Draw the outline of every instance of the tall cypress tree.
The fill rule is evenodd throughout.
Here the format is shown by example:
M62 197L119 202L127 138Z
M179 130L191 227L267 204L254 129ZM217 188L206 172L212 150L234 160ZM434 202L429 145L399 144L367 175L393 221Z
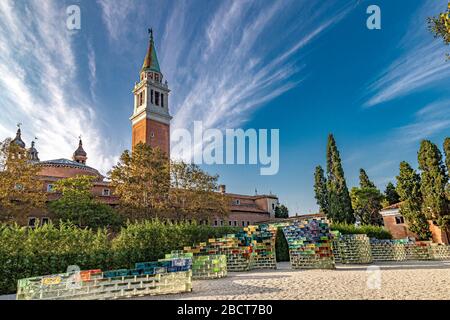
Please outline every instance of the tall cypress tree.
M418 156L419 168L421 171L421 192L423 197L422 210L428 219L436 219L438 223L441 227L448 225L449 222L447 218L447 209L445 189L448 179L446 175L445 168L442 159L442 155L438 147L429 140L422 140Z
M386 187L385 192L384 190L385 198L386 200L389 205L397 204L400 200L400 197L396 190L396 189L393 183L391 182L389 182Z
M354 223L355 219L353 214L353 210L349 193L345 179L339 152L337 148L335 140L331 133L328 138L327 151L327 180L328 202L328 216L335 222L339 222Z
M360 177L359 175L360 183L360 187L363 188L376 188L375 184L370 180L365 170L361 168L360 171Z
M328 195L327 188L326 184L327 182L325 177L323 168L321 166L317 166L315 170L315 174L314 176L315 182L314 186L315 194L316 201L320 208L320 211L327 215L328 215Z
M420 240L425 240L431 237L431 234L427 220L421 210L422 206L422 200L420 176L415 171L407 162L404 161L400 163L400 171L398 176L396 177L397 181L397 187L396 189L402 203L400 207L400 212L408 222L409 228L412 232L416 233Z
M446 157L446 163L448 175L450 175L450 137L447 137L444 141L444 145L443 145L445 157Z
M444 141L444 146L443 144L444 152L446 158L447 176L449 179L448 183L447 181L446 191L447 195L448 207L450 207L450 137L447 137Z

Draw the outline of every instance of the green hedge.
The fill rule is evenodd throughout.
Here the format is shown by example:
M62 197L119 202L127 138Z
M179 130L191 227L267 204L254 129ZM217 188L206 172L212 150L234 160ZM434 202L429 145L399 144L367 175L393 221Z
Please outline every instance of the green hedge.
M357 226L350 224L338 223L331 225L331 230L340 232L343 234L367 234L369 238L386 239L392 239L392 236L389 231L382 227L378 226L368 225Z
M204 241L212 237L219 237L225 234L238 232L240 228L224 227L214 227L202 225L180 224L165 224L156 220L146 222L129 224L125 227L113 238L104 230L93 231L89 229L82 229L69 224L63 224L56 226L49 224L33 229L11 225L13 226L0 225L0 294L15 293L18 279L66 272L68 265L76 265L82 269L96 269L109 270L119 268L131 268L135 262L146 261L153 261L163 257L172 250L181 249L185 246Z
M275 244L276 252L276 258L277 262L286 261L290 261L289 250L287 241L282 230L282 228L278 228L276 238L276 246Z

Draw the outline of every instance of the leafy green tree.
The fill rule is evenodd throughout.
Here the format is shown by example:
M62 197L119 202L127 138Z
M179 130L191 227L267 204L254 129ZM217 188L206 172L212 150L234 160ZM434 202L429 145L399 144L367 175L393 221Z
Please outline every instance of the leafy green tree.
M315 174L314 176L315 182L314 186L315 196L316 200L321 212L323 212L326 216L328 213L328 201L327 182L325 177L323 168L321 166L317 166L315 170Z
M370 180L365 170L361 168L360 171L360 177L359 175L360 183L360 187L363 188L376 188L375 184Z
M204 171L198 166L194 164L187 164L183 162L172 162L170 166L171 184L168 208L175 214L177 219L193 219L198 221L207 220L214 218L226 217L229 213L230 199L224 194L217 192L219 175L213 176Z
M38 177L39 168L30 161L26 150L7 139L0 144L0 221L10 222L15 221L21 223L25 223L28 214L35 209L45 209L45 205L47 198L42 181Z
M358 217L362 224L367 225L382 225L382 218L380 214L380 210L382 209L382 202L384 198L380 191L376 187L374 183L370 180L364 169L360 169L360 184L359 188L356 187L352 188L351 193L350 193L355 216Z
M389 182L386 187L386 188L384 192L385 198L387 202L388 206L389 205L397 204L399 201L400 203L400 197L393 183L391 182Z
M156 218L169 218L179 220L190 219L200 221L216 217L223 217L228 215L230 202L226 195L217 192L218 186L218 175L210 175L194 164L187 164L183 162L171 162L159 148L153 148L145 144L137 144L132 153L125 151L122 155L119 162L110 173L111 184L115 189L115 193L120 199L121 210L133 220L138 220Z
M288 218L289 216L289 211L287 207L286 206L282 204L282 205L277 206L275 210L275 218Z
M439 226L446 228L450 225L450 217L448 216L447 203L445 189L448 179L442 159L442 155L438 147L429 140L423 140L421 144L418 156L419 169L421 170L421 191L423 199L422 207L422 211L429 220L436 220Z
M95 229L106 227L115 228L121 225L121 220L117 212L108 205L97 201L92 195L93 181L93 176L78 176L70 178L62 179L56 182L54 188L55 192L62 194L58 200L50 202L49 207L50 212L54 214L57 219L70 222L81 227L89 227Z
M438 16L430 17L428 19L428 28L433 34L435 38L442 38L445 45L450 45L450 0L448 3L448 8L446 12L441 12ZM448 53L446 58L450 59L450 55Z
M335 140L331 133L328 138L327 151L327 181L328 203L328 216L332 221L337 223L339 222L354 223L355 219L351 202L351 200L344 175L344 171L342 166L339 152L337 148Z
M415 170L406 162L404 161L400 163L400 171L398 176L396 177L397 181L397 185L396 189L402 202L400 206L400 212L404 217L408 223L409 229L417 235L422 240L430 239L431 234L427 220L421 210L422 206L422 199L420 175L415 172Z
M118 163L109 173L111 184L120 200L120 208L122 213L128 216L131 220L155 218L167 215L168 201L170 186L170 162L166 154L158 148L154 148L142 143L138 143L131 154L128 150L123 152Z

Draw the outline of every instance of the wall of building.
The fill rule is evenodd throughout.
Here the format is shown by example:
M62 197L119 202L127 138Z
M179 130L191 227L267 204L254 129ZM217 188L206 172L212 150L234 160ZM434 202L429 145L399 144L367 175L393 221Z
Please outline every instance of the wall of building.
M414 233L410 232L407 223L397 224L395 215L385 215L387 216L383 216L384 224L385 228L390 232L394 239L403 239L407 237L412 237L416 238L416 236ZM401 214L397 216L401 217Z
M158 147L167 154L170 154L170 130L169 125L165 124L152 120L148 119L144 119L133 126L132 133L132 145L134 146L140 142L144 142L153 147Z
M244 226L257 224L259 222L265 221L269 219L269 213L262 213L240 212L232 212L225 218L217 218L210 221L212 226L230 226L230 221L232 226L242 227Z

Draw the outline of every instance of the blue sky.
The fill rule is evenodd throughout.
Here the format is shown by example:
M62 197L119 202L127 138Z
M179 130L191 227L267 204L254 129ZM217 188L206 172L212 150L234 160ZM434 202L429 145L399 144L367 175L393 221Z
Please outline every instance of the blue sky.
M132 88L138 76L148 43L147 27L153 27L160 65L172 91L170 105L174 128L190 128L196 119L216 128L280 128L280 172L274 176L259 176L259 166L228 165L203 167L210 173L218 173L229 192L252 194L257 187L259 193L276 193L292 212L307 213L317 211L313 191L313 174L316 164L324 165L327 134L333 132L342 156L347 182L350 187L358 183L359 168L364 168L380 188L394 180L400 161L406 160L415 166L420 139L429 138L441 147L444 137L450 135L450 62L445 62L445 46L426 30L426 17L445 10L447 0L427 1L388 0L380 1L309 1L294 0L272 1L212 1L200 0L178 1L103 0L91 1L21 1L1 0L0 5L0 138L14 135L18 121L23 124L23 135L28 145L36 135L41 160L70 157L77 145L77 137L81 134L89 157L88 164L106 172L116 161L121 152L131 145L131 126L129 120L133 106ZM82 20L81 31L69 32L65 25L67 5L80 5ZM372 4L381 6L382 30L368 30L366 8Z

